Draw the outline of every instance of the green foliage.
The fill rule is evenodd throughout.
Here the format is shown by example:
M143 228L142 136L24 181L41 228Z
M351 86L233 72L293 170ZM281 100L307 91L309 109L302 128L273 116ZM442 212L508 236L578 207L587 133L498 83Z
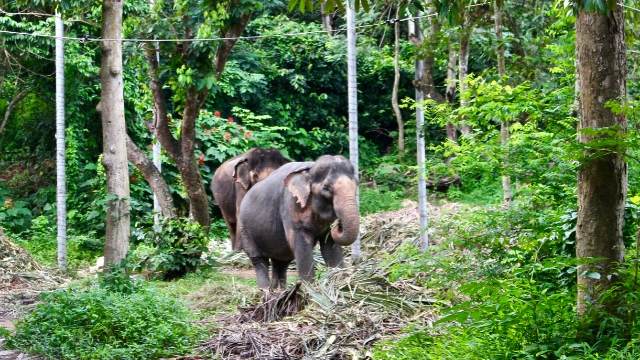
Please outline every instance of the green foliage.
M198 224L182 217L175 219L164 219L161 223L160 229L157 233L151 229L142 235L141 242L133 252L132 257L132 267L137 270L146 270L165 279L170 279L181 276L196 269L205 262L201 255L208 250L209 238L203 228Z
M123 261L104 270L99 276L99 287L110 292L125 294L132 294L141 288L141 283L138 282L132 279L130 275L130 266L126 257Z
M403 191L399 190L395 191L380 187L371 188L369 187L360 187L360 211L361 215L365 215L377 212L396 210L401 207L401 202L404 197Z
M57 242L56 238L57 234L55 222L46 216L37 216L32 222L29 230L14 235L15 242L24 248L41 264L52 266L57 265ZM77 269L81 266L91 264L102 253L103 247L103 240L93 233L79 234L74 232L70 232L67 237L67 257L68 265L71 270Z
M152 289L141 289L130 294L114 292L109 289L93 287L86 290L63 290L43 295L43 302L17 324L16 334L7 341L10 346L56 359L153 359L183 354L187 353L197 339L197 328L190 324L190 314L186 307L177 301Z

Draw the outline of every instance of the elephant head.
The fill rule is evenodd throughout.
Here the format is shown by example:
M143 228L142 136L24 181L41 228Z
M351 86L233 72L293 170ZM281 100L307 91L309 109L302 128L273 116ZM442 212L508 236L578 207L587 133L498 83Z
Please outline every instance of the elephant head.
M345 246L353 243L357 239L359 231L359 215L356 196L358 186L353 167L349 161L342 156L334 156L326 155L317 159L313 165L290 174L285 180L285 186L293 196L301 212L309 210L319 219L323 222L329 223L336 219L338 224L331 229L331 236L336 244Z
M236 164L233 173L234 181L239 184L245 191L249 189L258 182L270 175L273 171L289 161L276 149L253 148L244 154L244 155Z

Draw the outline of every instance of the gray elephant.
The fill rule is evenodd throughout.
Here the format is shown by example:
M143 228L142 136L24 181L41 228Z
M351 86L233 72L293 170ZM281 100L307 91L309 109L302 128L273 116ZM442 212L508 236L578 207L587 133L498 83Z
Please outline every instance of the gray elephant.
M343 256L341 246L351 245L357 238L359 231L359 215L356 200L357 183L352 165L345 157L324 155L313 162L294 162L286 164L276 170L267 178L248 191L241 205L239 214L238 231L243 250L247 253L255 268L258 286L262 288L284 288L286 284L286 270L291 261L295 259L300 278L310 282L314 277L313 247L320 242L321 253L329 267L343 266ZM272 278L270 283L268 273L270 261L272 266ZM337 219L337 225L330 228L331 224Z
M274 149L252 148L252 149L225 162L219 167L215 171L211 185L211 189L215 202L219 207L223 217L229 229L232 248L237 251L240 250L240 244L236 236L237 214L244 196L251 187L268 176L277 168L290 161L283 156L279 151Z

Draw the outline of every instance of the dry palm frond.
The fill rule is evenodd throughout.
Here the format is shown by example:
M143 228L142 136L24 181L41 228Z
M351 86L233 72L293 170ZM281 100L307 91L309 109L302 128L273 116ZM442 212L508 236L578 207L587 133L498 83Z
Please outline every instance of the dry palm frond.
M286 316L290 316L297 313L304 308L307 302L306 297L300 292L301 282L297 282L294 286L287 290L282 292L265 292L261 301L258 305L241 309L241 313L238 319L242 322L256 321L263 322L270 322L279 320Z
M15 244L6 236L0 227L0 319L14 319L29 308L33 306L39 293L45 291L57 288L66 281L64 278L45 270L33 260L31 256L23 249Z

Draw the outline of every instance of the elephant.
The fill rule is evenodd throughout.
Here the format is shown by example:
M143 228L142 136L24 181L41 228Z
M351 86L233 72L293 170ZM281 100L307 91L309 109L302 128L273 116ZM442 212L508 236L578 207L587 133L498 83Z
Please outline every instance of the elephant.
M224 162L221 166L216 169L211 184L211 189L214 199L214 203L220 208L222 215L229 230L232 248L235 252L240 250L240 244L236 237L237 215L240 205L248 190L257 183L261 181L271 174L277 168L290 161L286 158L276 149L253 148L248 151Z
M291 261L295 259L300 278L304 281L312 281L314 277L314 267L313 250L316 243L320 243L321 254L329 267L343 267L343 255L341 247L352 244L357 238L359 233L359 214L356 200L357 182L353 167L349 161L342 156L323 155L314 162L291 162L274 171L269 177L248 191L239 211L238 232L243 249L251 260L256 272L257 283L260 288L284 288L286 284L286 272ZM269 278L269 261L272 266L271 282Z

